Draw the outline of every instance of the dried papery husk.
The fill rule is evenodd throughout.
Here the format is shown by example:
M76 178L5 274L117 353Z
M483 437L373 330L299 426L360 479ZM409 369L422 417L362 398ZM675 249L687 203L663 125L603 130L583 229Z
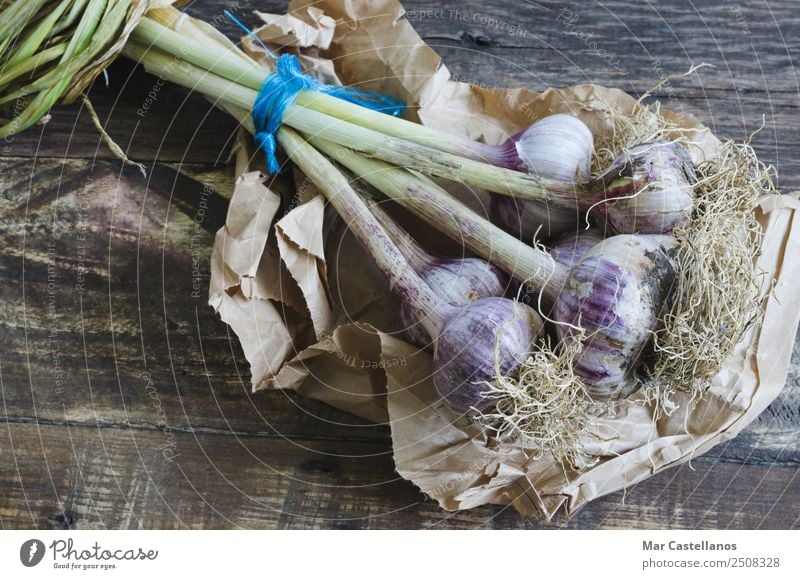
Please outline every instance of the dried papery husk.
M614 161L630 149L640 144L661 140L677 141L687 146L692 145L689 136L692 131L664 117L661 113L660 101L644 102L658 89L667 82L675 78L688 76L708 64L700 64L679 75L669 76L643 94L634 104L631 111L623 111L618 103L601 97L597 93L590 101L574 102L574 106L587 111L600 112L605 119L609 128L596 138L591 167L591 178L598 178L611 166Z
M631 113L627 114L621 110L618 104L595 97L589 104L583 103L583 108L601 112L608 122L610 129L597 139L592 159L591 174L592 178L600 177L614 161L630 149L640 144L669 138L677 128L660 115L660 102L646 103L639 101L635 104Z
M679 247L674 257L677 269L672 305L662 318L663 326L654 333L652 362L647 369L648 388L643 391L647 399L655 402L658 414L670 414L677 408L674 399L677 392L688 393L693 401L701 398L709 383L748 329L762 321L763 277L755 267L764 234L756 218L759 199L763 194L774 192L774 168L759 161L749 142L741 143L726 141L720 146L716 157L697 166L696 207L690 224L675 229L674 235Z
M495 382L486 385L487 410L477 414L477 420L500 443L516 444L532 450L540 456L547 452L551 453L563 467L578 470L592 465L597 460L582 451L583 444L590 435L590 427L596 419L611 412L612 402L593 400L581 379L573 371L573 360L581 351L582 337L578 336L574 339L554 346L548 341L538 341L527 359L513 376L499 376Z

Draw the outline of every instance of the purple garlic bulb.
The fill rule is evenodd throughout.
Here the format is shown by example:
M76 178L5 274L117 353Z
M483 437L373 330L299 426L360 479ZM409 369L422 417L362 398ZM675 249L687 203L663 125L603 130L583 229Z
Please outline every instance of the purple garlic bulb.
M538 232L539 237L549 238L574 228L581 214L579 210L543 201L525 200L493 193L490 199L490 210L492 222L519 239L530 244Z
M380 204L371 202L369 208L371 213L413 270L435 294L441 304L445 306L464 306L483 298L504 296L509 288L510 278L498 268L486 261L475 257L453 258L440 258L429 253L404 229L394 220ZM425 327L425 321L417 318L414 307L405 300L401 302L400 317L408 341L426 349L432 346L432 339ZM361 191L361 199L370 199L366 192Z
M502 145L502 166L530 173L543 178L563 183L580 183L589 178L593 149L593 136L587 126L577 118L566 114L555 114L541 119L526 129L515 134ZM530 242L540 227L542 237L552 237L573 227L581 214L576 209L542 201L524 200L493 193L491 200L492 220L502 228L526 242Z
M592 229L583 231L576 235L568 234L561 237L557 240L549 247L548 252L555 261L571 268L578 263L589 250L603 240L603 237L598 230Z
M555 313L559 331L565 338L573 335L574 330L564 323L583 328L586 333L583 349L575 361L574 370L585 381L590 392L596 398L614 398L630 394L636 387L635 368L656 324L662 309L666 306L675 274L674 265L669 253L675 242L666 236L654 235L619 235L608 238L591 248L569 273L555 303Z
M439 395L452 410L463 414L474 407L479 409L485 406L486 383L494 382L498 369L501 374L514 373L528 357L533 343L543 328L543 324L537 312L528 306L513 300L502 298L483 298L457 310L446 318L437 340L434 355L434 384Z
M634 147L618 158L612 165L589 189L602 188L602 192L593 196L587 205L593 205L593 211L603 216L617 233L631 233L668 234L677 226L688 222L693 211L695 175L693 164L685 148L676 142L666 141L656 141Z
M464 306L482 298L504 296L509 286L509 277L498 268L484 260L472 257L457 259L438 259L430 255L426 263L417 268L413 260L409 260L422 278L441 299L444 303L454 306ZM403 301L400 311L400 318L409 341L423 348L429 347L432 341L427 332L416 318L411 307ZM422 260L417 260L418 265Z

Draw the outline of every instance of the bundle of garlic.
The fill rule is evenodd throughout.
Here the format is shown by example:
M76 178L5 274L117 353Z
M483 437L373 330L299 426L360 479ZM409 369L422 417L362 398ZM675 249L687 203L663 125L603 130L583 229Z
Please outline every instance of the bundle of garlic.
M694 168L683 142L668 139L670 124L643 103L616 142L602 143L603 154L614 161L593 174L597 159L593 133L576 117L561 114L543 118L498 146L483 144L401 119L401 108L387 96L323 85L301 72L295 58L288 55L257 62L210 27L167 5L126 0L6 0L2 6L0 104L36 95L0 129L2 137L36 123L59 98L72 99L117 52L143 64L149 72L203 94L240 121L267 153L269 170L277 172L276 144L319 188L352 229L403 301L407 319L417 321L433 342L436 391L452 410L475 417L500 438L522 438L573 462L580 436L576 426L605 411L603 401L621 398L643 387L668 412L675 389L687 389L700 397L703 385L759 316L759 283L753 265L762 237L753 213L759 195L771 189L770 174L747 145L727 144L719 157ZM419 251L384 215L372 213L337 164L457 241L483 260L448 265ZM454 199L432 176L492 191L495 225ZM570 242L561 254L545 251L535 235L553 239L588 220L598 224L606 238ZM506 282L497 269L523 284L530 305L503 296ZM543 320L551 324L559 341L553 345L543 337ZM453 283L464 284L470 299L454 298Z

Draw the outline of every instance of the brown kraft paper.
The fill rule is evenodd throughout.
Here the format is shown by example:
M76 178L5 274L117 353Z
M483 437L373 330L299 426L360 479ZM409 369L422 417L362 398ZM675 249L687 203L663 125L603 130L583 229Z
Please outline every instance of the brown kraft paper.
M494 445L478 427L448 410L436 397L431 376L431 356L404 342L399 332L398 305L385 280L309 182L296 170L293 191L282 193L265 186L266 177L255 167L262 156L245 144L237 152L237 181L225 225L217 234L212 255L210 303L236 333L251 367L253 390L287 388L372 421L390 424L396 470L448 510L466 509L489 503L512 506L525 515L549 519L562 507L568 515L595 498L623 489L667 468L678 465L735 436L775 399L785 382L800 311L800 228L797 224L800 203L793 197L773 195L763 198L758 217L764 228L763 251L756 264L764 275L764 324L750 330L711 382L705 397L695 406L683 399L674 415L654 421L652 410L637 395L617 403L613 415L595 423L583 449L599 461L579 471L565 470L551 455L513 444ZM407 117L436 128L495 143L544 116L564 111L582 118L597 137L610 127L605 108L610 101L627 113L636 101L622 91L587 85L537 92L525 89L491 90L449 80L449 71L403 17L403 7L395 0L294 0L287 15L259 14L265 25L256 32L271 49L298 53L305 68L325 81L368 87L404 99L411 108ZM692 136L694 161L712 157L719 142L695 117L662 111ZM447 241L411 220L404 223L429 247L452 249ZM486 211L483 196L444 184L479 211ZM260 46L245 38L246 49L258 59Z

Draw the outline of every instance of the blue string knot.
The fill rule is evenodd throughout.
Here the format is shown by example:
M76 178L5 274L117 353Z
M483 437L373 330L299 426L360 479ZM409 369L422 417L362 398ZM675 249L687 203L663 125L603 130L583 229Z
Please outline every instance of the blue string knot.
M255 136L256 143L264 150L266 156L269 173L277 173L279 169L278 161L275 155L276 149L275 136L282 122L285 112L301 90L314 90L319 83L312 77L303 74L297 58L289 54L283 54L276 61L276 72L267 77L261 87L254 103L252 113L253 122L256 129Z
M364 89L323 84L313 77L304 74L296 57L290 54L283 54L276 58L258 37L226 9L226 15L257 42L262 46L266 55L275 61L275 72L267 77L261 87L254 103L252 113L256 144L265 151L268 171L276 174L280 169L276 156L276 134L282 122L285 113L300 91L305 90L320 92L378 111L395 116L402 116L405 110L405 103L387 95Z
M269 172L273 174L279 172L279 165L275 154L276 150L275 136L283 120L285 112L294 101L298 93L303 90L320 92L378 111L395 116L402 116L406 105L392 97L364 89L323 84L313 77L303 73L297 58L290 54L281 54L276 61L276 72L266 78L260 89L253 106L252 117L255 129L255 141L265 154Z

